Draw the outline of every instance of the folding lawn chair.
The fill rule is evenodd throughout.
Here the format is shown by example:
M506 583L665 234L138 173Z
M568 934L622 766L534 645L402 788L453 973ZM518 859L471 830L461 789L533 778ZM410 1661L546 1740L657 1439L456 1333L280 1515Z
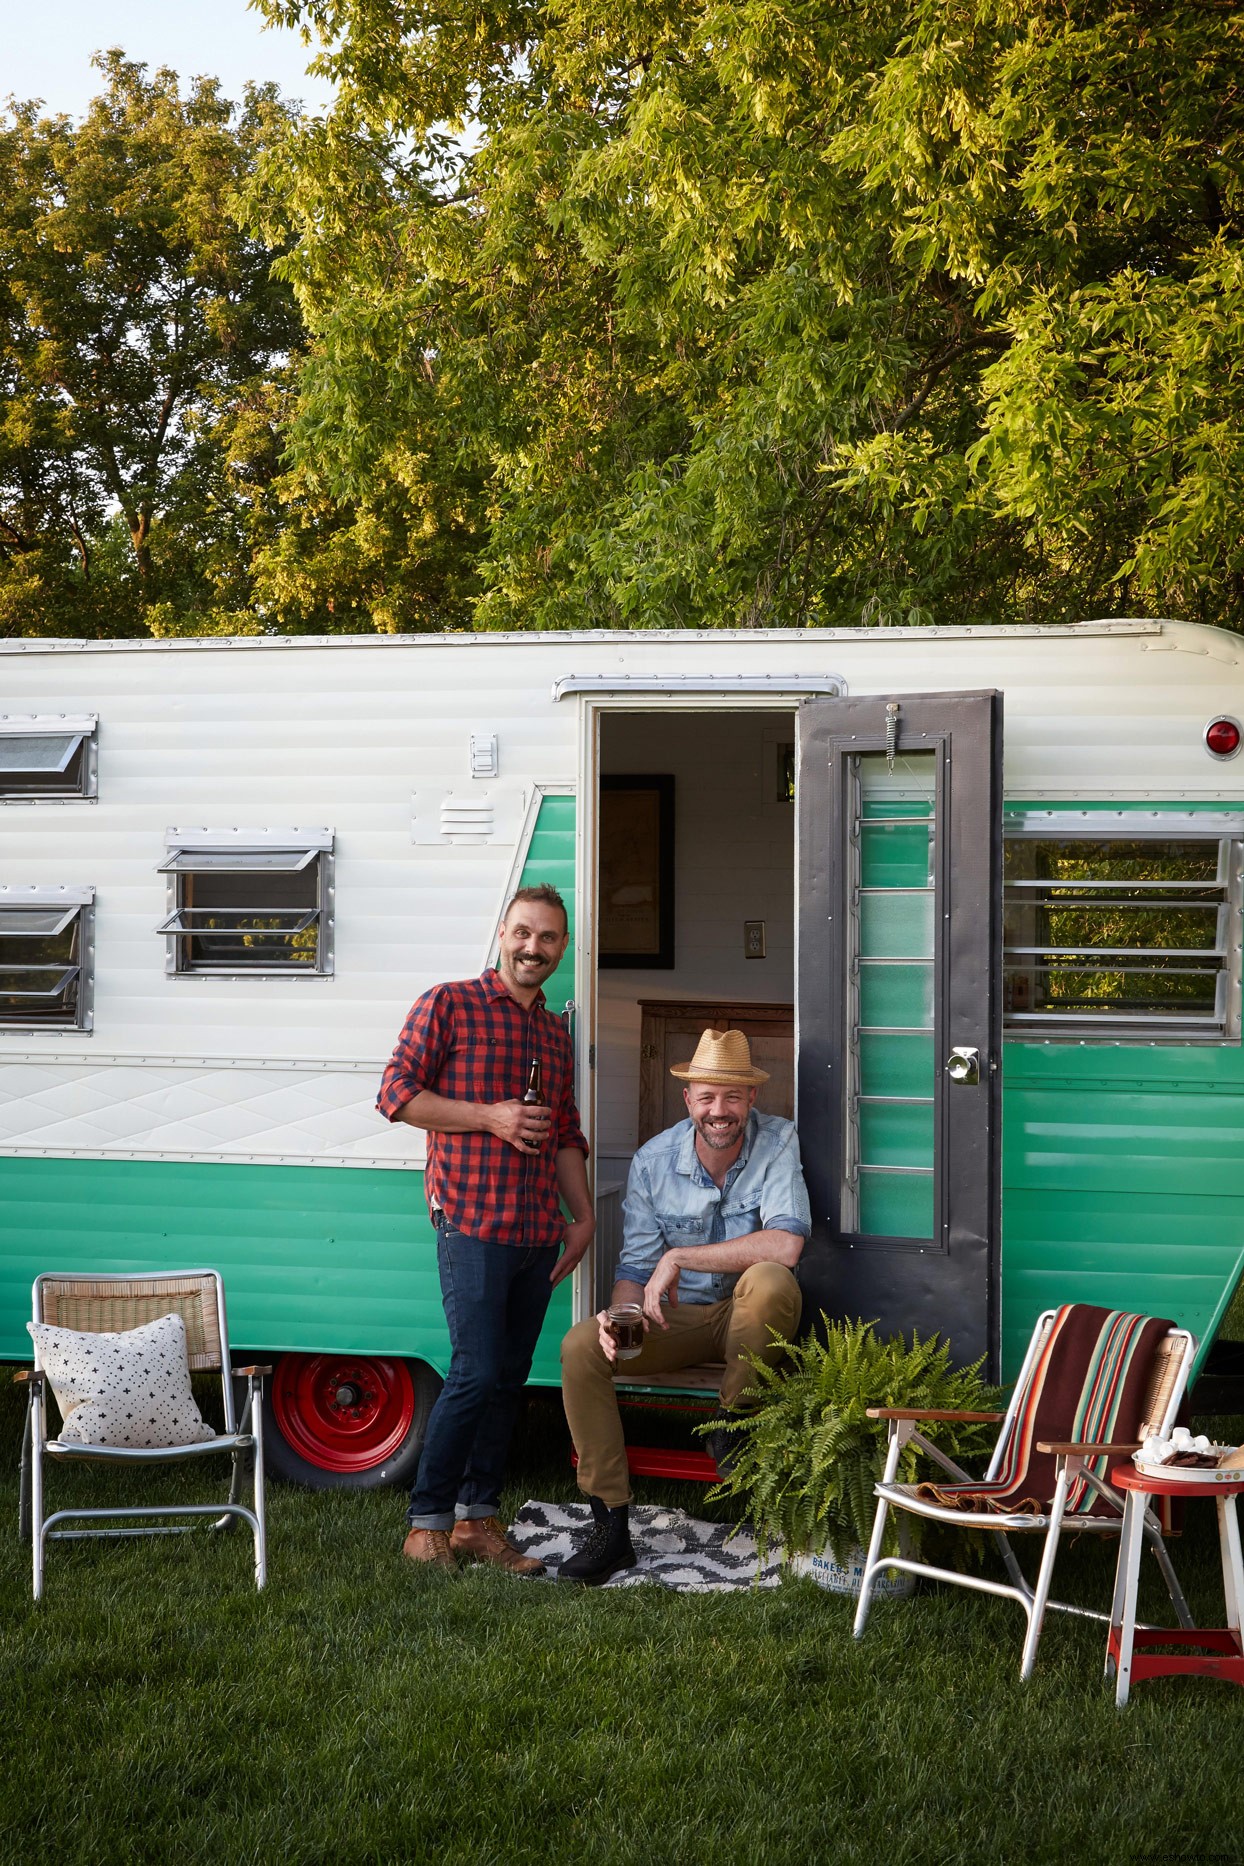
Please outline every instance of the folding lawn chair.
M998 1421L999 1413L931 1412L899 1408L869 1408L869 1416L889 1421L887 1456L855 1620L855 1638L863 1635L876 1576L889 1567L1017 1601L1028 1619L1020 1676L1030 1677L1047 1607L1105 1621L1110 1616L1049 1599L1054 1565L1063 1523L1079 1531L1120 1534L1124 1499L1108 1484L1108 1466L1130 1455L1150 1432L1168 1433L1183 1399L1197 1346L1195 1337L1169 1322L1085 1305L1067 1305L1039 1316L985 1478L973 1479L916 1429L921 1421ZM995 1533L1009 1582L946 1570L903 1555L882 1555L883 1536L891 1509L960 1528ZM1144 1529L1183 1627L1193 1625L1152 1508L1146 1508ZM951 1484L896 1483L900 1456L909 1444L919 1448L955 1480ZM1008 1540L1010 1533L1044 1533L1045 1540L1036 1586L1027 1584Z
M132 1519L214 1518L221 1529L244 1521L253 1532L256 1585L262 1589L266 1579L266 1538L260 1377L271 1369L253 1366L233 1370L230 1364L223 1283L217 1271L204 1270L156 1275L41 1275L33 1285L33 1320L88 1335L124 1333L175 1312L184 1322L188 1364L191 1371L220 1371L226 1430L200 1442L139 1448L72 1442L47 1437L47 1379L36 1344L34 1369L18 1371L15 1380L28 1386L29 1399L21 1459L20 1534L32 1537L34 1599L42 1595L46 1542L56 1539L182 1533L194 1526L188 1522L144 1521L140 1527L60 1528L67 1521L111 1522ZM44 1516L44 1458L58 1463L70 1458L121 1467L146 1467L223 1456L231 1458L232 1476L227 1502L59 1510ZM235 1416L233 1372L248 1379L248 1391L240 1423ZM239 1501L247 1460L253 1460L253 1508Z

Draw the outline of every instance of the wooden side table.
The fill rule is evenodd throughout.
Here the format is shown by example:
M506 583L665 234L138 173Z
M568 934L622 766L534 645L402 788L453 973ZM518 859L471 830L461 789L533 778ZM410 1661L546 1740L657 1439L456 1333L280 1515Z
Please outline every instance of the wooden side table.
M1244 1604L1244 1576L1235 1500L1244 1487L1244 1478L1216 1482L1208 1471L1204 1483L1152 1477L1127 1464L1113 1467L1109 1481L1126 1494L1106 1656L1105 1676L1116 1676L1116 1705L1126 1705L1132 1680L1167 1675L1209 1676L1244 1685L1244 1645L1241 1638L1241 1608ZM1227 1627L1215 1629L1143 1629L1136 1633L1136 1599L1147 1498L1156 1496L1211 1497L1216 1502Z

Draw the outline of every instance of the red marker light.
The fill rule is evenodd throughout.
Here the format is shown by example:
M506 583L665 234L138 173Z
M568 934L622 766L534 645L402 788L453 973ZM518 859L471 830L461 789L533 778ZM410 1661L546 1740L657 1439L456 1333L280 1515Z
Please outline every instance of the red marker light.
M1210 722L1204 733L1205 744L1211 755L1223 759L1234 756L1240 748L1243 734L1239 722L1229 717L1219 717Z

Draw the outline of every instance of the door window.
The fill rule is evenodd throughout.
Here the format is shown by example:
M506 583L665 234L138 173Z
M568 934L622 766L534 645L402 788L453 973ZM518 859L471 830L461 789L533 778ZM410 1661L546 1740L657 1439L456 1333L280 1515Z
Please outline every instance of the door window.
M890 760L883 754L861 754L849 758L850 809L848 898L847 1035L843 1229L860 1235L932 1240L934 1229L934 1054L935 754L920 752Z

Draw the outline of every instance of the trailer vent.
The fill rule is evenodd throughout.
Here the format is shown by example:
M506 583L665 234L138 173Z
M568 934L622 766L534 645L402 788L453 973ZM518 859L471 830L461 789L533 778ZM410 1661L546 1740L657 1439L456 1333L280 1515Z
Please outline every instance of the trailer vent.
M495 813L491 802L469 802L446 797L440 806L440 833L446 840L454 842L487 843L495 834Z
M418 847L467 848L514 843L522 826L529 798L526 786L500 783L483 790L475 786L453 789L431 788L414 792L411 797L411 841Z

